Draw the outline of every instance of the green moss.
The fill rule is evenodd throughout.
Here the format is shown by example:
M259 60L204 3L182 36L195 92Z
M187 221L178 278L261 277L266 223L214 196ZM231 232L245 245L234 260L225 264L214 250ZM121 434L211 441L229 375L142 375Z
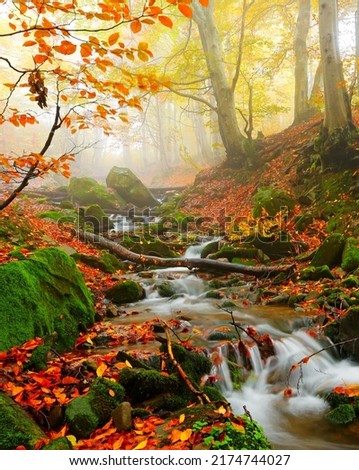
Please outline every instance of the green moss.
M138 207L151 207L159 205L159 203L152 194L140 180L133 173L130 169L115 166L110 171L106 179L106 183L108 187L114 189L121 198L127 202L133 204Z
M219 291L213 290L211 290L207 292L205 296L206 298L221 299L222 297L221 293Z
M326 278L329 279L334 279L334 276L331 272L328 266L325 265L323 266L316 267L312 266L304 269L300 276L301 281L302 280L311 280L315 281Z
M171 297L176 293L172 282L168 281L165 281L160 284L157 287L158 294L162 297Z
M73 447L70 441L65 437L61 437L52 441L41 449L42 450L73 450Z
M100 206L104 208L113 209L124 203L124 201L116 195L112 194L106 187L100 184L94 179L85 177L77 178L73 177L70 181L68 189L68 193L72 201L80 205L98 204Z
M186 373L195 384L199 384L203 376L210 373L212 366L212 364L208 357L203 354L196 352L187 350L186 348L181 345L175 343L171 345L174 357L181 366ZM166 346L161 344L160 350L165 352ZM172 365L172 371L170 366L170 371L176 372L176 368Z
M65 421L69 424L70 432L78 438L88 438L93 431L98 427L100 421L96 413L93 411L91 398L88 396L82 396L72 400L66 407L65 414Z
M119 383L124 386L131 402L135 403L139 403L161 394L168 393L176 393L181 388L179 380L173 376L165 376L155 370L134 369L128 368L121 371L119 379Z
M2 308L0 319L0 350L8 349L37 336L43 337L57 331L56 349L60 352L72 348L80 331L94 323L94 310L92 297L86 286L83 278L72 259L64 252L55 248L48 248L34 252L32 257L22 261L11 262L0 266L0 283L3 287L0 293L0 301Z
M332 410L328 412L325 416L328 420L336 424L346 424L351 422L354 420L356 416L355 411L353 406L349 404L341 404Z
M50 211L46 211L35 214L40 218L45 219L49 219L55 222L59 222L60 221L63 223L75 223L77 219L77 214L73 211L62 211L48 210Z
M108 290L105 295L108 299L117 304L122 304L136 302L144 298L145 294L144 290L140 284L134 281L130 280L125 280L115 285Z
M357 276L351 275L341 281L340 285L344 287L352 288L359 287L359 279Z
M26 257L21 251L17 250L16 250L8 253L8 256L15 259L22 260L26 259Z
M14 449L18 446L22 445L29 449L33 449L37 441L47 436L44 433L25 411L9 397L0 391L0 450L7 450Z
M89 266L99 269L104 272L109 273L114 273L119 270L125 270L126 268L125 264L119 260L113 255L109 253L104 252L99 256L87 255L79 253L74 253L71 257L77 261L81 262Z
M253 208L253 216L257 218L262 216L262 209L265 209L269 216L274 216L278 213L284 208L290 213L294 209L295 202L289 194L285 191L281 189L271 186L259 188L256 194L254 195L253 200L254 207Z
M64 200L60 202L60 207L64 209L73 209L74 207L73 203L71 201L67 200Z
M106 423L110 419L112 411L123 401L125 394L125 390L123 386L111 380L99 376L91 385L90 392L88 396L91 402L91 408L98 417L100 426Z
M359 266L359 239L354 238L350 237L345 241L345 246L343 251L342 262L341 266L345 271L350 272L356 270Z
M326 238L316 252L311 262L311 266L317 267L326 265L331 268L340 264L345 243L345 239L343 235L335 233Z

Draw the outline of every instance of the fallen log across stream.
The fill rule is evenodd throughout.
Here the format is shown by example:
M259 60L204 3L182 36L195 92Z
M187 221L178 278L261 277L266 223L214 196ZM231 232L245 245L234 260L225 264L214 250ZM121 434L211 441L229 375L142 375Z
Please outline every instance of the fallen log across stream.
M225 262L203 258L164 258L134 253L121 245L106 238L104 236L84 231L79 231L78 236L86 242L90 242L100 248L108 250L123 260L127 260L138 264L162 267L184 267L190 270L196 270L208 272L222 273L238 273L258 278L274 276L280 273L285 273L292 274L295 268L295 264L267 266L249 266L235 263Z

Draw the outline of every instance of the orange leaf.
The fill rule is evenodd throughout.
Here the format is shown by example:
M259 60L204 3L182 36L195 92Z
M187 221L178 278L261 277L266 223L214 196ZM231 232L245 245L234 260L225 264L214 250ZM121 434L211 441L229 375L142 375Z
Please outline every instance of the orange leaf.
M63 40L59 46L54 46L54 50L64 55L70 55L74 53L76 51L77 47L76 45L71 42L67 40Z
M81 43L80 50L81 56L85 58L86 57L90 56L92 54L92 50L90 46L88 44L84 43L82 45Z
M114 397L115 396L115 392L111 389L109 389L108 392L111 397Z
M178 6L178 8L183 15L188 18L192 18L193 14L192 10L187 4L183 3L179 3Z
M132 450L137 450L144 449L146 447L147 443L147 439L146 439L142 441Z
M27 40L29 41L25 41L23 44L24 47L32 46L37 44L37 42L33 40Z
M132 22L130 26L133 33L137 33L142 30L142 25L140 21L138 20L136 20Z
M48 55L38 54L34 56L33 59L36 64L43 64L48 58L48 56L46 56Z
M179 423L183 423L185 419L185 414L181 414L179 417Z
M292 396L293 392L291 388L289 387L287 387L284 391L283 395L284 395L285 398L288 398Z
M120 35L118 32L116 32L112 34L108 37L108 42L110 46L114 45L118 40Z
M308 357L303 358L301 362L304 363L308 363L310 359L310 357L306 356Z
M67 376L62 379L62 384L66 385L67 384L74 384L79 382L79 379L75 378L76 377Z
M169 28L171 28L173 27L173 23L171 19L168 17L163 15L159 15L158 18L159 21L165 26Z
M209 0L199 0L199 2L202 6L207 7L209 3Z

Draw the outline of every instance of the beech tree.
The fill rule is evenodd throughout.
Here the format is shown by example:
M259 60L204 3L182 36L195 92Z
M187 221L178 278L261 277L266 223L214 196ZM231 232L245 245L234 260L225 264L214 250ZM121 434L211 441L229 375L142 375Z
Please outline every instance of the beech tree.
M307 39L310 27L311 9L311 0L298 0L298 15L297 19L294 43L295 63L295 87L294 110L294 124L296 124L306 120L310 109L309 103L308 80L308 58Z
M40 177L51 171L60 173L66 177L70 177L70 163L74 158L75 149L62 155L50 155L57 130L64 127L72 133L95 126L103 128L105 134L111 133L111 123L117 120L127 122L126 108L135 108L141 110L140 93L156 93L161 85L128 72L132 61L147 62L153 55L146 41L134 42L134 35L157 23L170 29L174 23L165 13L167 8L174 8L188 18L191 0L145 0L136 2L115 0L91 1L73 0L68 2L35 0L0 0L1 27L0 38L0 63L2 80L0 118L0 125L19 127L19 141L21 137L21 128L38 124L50 115L52 116L52 125L41 149L26 149L21 156L15 153L0 153L0 178L6 183L12 183L10 192L0 203L0 210L8 206L29 183L32 179ZM209 0L199 0L201 7L205 7ZM17 56L4 53L17 50ZM19 109L27 99L26 109ZM5 86L8 90L7 94L3 91Z
M338 13L337 0L319 0L319 24L320 46L323 72L324 92L325 113L320 135L318 139L318 148L320 152L323 169L350 166L356 150L350 146L351 133L356 129L352 119L352 115L349 97L344 77L338 42Z

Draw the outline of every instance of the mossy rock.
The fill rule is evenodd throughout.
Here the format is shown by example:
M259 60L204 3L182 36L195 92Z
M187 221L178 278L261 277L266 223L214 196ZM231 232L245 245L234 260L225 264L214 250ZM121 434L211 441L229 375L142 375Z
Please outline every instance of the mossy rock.
M351 275L341 281L340 285L344 287L353 288L359 287L359 280L358 276Z
M316 252L311 262L311 266L317 267L326 265L330 268L340 265L343 251L345 243L345 238L342 234L334 233L326 238Z
M8 450L15 449L19 446L23 446L27 449L33 449L37 441L46 437L46 435L41 429L23 409L9 397L4 393L0 391L0 450Z
M359 307L351 307L345 315L340 318L337 325L337 335L333 338L335 342L345 341L353 339L353 342L348 343L342 345L340 351L345 355L351 357L356 360L359 360L359 342L354 339L359 337ZM326 329L326 334L328 334Z
M300 280L311 280L316 281L318 280L327 278L328 279L332 279L336 278L334 276L327 265L322 265L318 267L310 266L304 269L300 276Z
M176 394L181 388L179 379L173 375L165 376L158 371L154 370L137 369L130 368L121 370L119 378L119 382L125 389L132 404L140 403L159 395L170 393Z
M353 406L349 404L342 404L330 411L325 415L326 419L333 423L338 424L346 424L351 422L356 418L356 414Z
M283 208L287 209L290 214L294 208L295 202L289 193L281 189L270 186L266 187L259 188L256 194L254 195L253 200L254 207L253 208L253 216L257 218L262 216L262 211L264 208L269 216L274 216L280 212Z
M74 224L75 223L77 219L77 215L75 211L63 211L50 210L42 212L36 214L37 217L50 220L54 222L61 223L70 223Z
M259 261L264 261L264 255L262 251L254 247L248 246L234 247L225 245L218 251L207 256L211 259L226 258L231 262L233 262L233 259L241 260L242 259L255 259Z
M74 207L73 203L71 201L67 200L64 200L60 202L60 207L64 209L73 209Z
M341 267L347 272L355 271L359 266L359 239L353 237L349 237L346 241L342 255L342 260Z
M76 397L66 406L65 415L65 419L69 426L70 432L75 435L79 439L84 438L88 438L95 429L99 426L100 420L92 407L91 397L87 396Z
M143 254L147 256L155 256L163 258L174 258L179 256L173 251L169 245L165 243L160 240L144 240L140 243L133 243L132 241L131 251L139 254Z
M125 396L125 390L122 385L114 381L98 376L92 384L90 390L89 397L91 401L91 407L99 419L99 424L100 426L106 423L110 419L112 411L122 402Z
M207 258L209 254L215 253L219 251L219 246L220 242L219 240L215 240L205 245L200 254L200 257L203 258Z
M0 266L0 282L3 287L0 293L1 312L0 317L0 350L7 350L14 346L20 345L30 339L37 337L44 337L57 332L55 347L58 352L63 352L72 348L80 332L93 324L94 320L94 309L92 296L85 283L82 275L77 268L75 262L64 251L54 248L46 248L35 252L31 257L25 260L11 262Z
M176 292L173 283L170 281L165 281L163 282L157 286L157 290L158 294L162 297L172 297Z
M41 450L73 450L73 447L70 441L65 437L61 437L56 439L55 439L48 444L41 448Z
M199 384L203 376L209 374L212 368L212 364L209 358L204 355L204 354L186 349L186 348L179 344L173 343L172 348L173 354L176 360L181 366L186 373L195 384ZM175 373L176 369L172 364L168 364L168 369L170 373ZM159 350L165 352L166 350L166 345L161 345Z
M293 257L296 253L296 248L295 244L291 241L289 236L287 233L281 232L276 240L274 237L263 237L257 236L253 238L249 238L250 242L258 249L260 250L272 260L277 260L286 257Z
M308 227L308 226L312 224L314 220L313 214L309 212L308 212L301 214L297 215L294 219L294 226L296 230L300 233L304 232Z
M103 208L112 209L117 208L125 203L118 195L111 192L104 186L100 184L94 179L86 177L79 177L81 178L72 177L70 181L68 189L68 194L72 201L81 206L87 206L93 204L97 204Z
M71 254L72 258L89 266L99 269L104 272L112 274L119 270L126 270L126 265L113 255L109 253L103 252L100 256L88 255L77 253Z
M110 171L106 179L107 188L112 188L123 200L136 206L141 208L152 207L159 205L158 201L146 187L129 168L118 167L114 166Z
M131 280L126 280L118 283L113 286L105 292L105 297L110 300L116 304L123 304L137 302L145 297L145 292L143 288L140 284L135 281Z

